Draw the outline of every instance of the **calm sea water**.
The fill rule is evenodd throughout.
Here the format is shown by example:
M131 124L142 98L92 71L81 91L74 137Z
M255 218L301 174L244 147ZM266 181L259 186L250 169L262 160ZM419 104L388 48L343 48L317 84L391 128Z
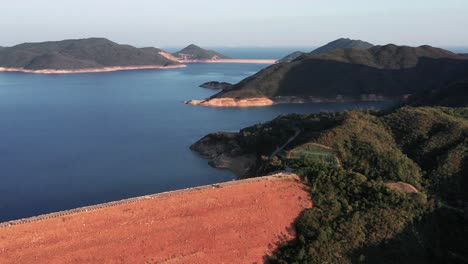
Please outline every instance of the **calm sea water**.
M283 113L300 112L334 111L355 108L381 107L379 103L353 104L327 104L281 105L260 108L236 109L206 108L181 104L183 100L208 97L215 92L197 86L204 82L214 80L236 82L260 70L266 65L241 64L195 64L183 69L167 70L151 70L65 75L46 75L15 73L0 73L0 222L14 219L136 196L201 185L232 180L235 176L228 171L211 168L204 159L189 150L189 146L207 133L218 131L236 131L246 126L269 120Z

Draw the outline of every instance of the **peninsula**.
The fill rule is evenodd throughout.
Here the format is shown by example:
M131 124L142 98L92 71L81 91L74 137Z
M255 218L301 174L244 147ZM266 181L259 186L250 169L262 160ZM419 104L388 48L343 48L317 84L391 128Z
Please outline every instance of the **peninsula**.
M335 49L327 52L318 54L313 53L305 54L293 61L274 64L209 98L202 100L187 101L186 104L220 107L235 107L262 106L280 103L329 102L364 101L398 101L405 100L409 95L432 89L438 88L452 82L468 79L468 61L467 57L442 49L429 46L412 47L389 44L384 46L376 46L369 49Z

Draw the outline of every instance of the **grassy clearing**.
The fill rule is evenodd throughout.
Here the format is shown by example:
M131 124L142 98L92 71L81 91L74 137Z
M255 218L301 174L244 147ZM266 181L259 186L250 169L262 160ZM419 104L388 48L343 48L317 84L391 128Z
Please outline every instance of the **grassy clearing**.
M341 166L339 161L331 149L328 148L328 147L313 143L309 143L298 147L288 152L287 157L289 159L305 159L328 164L334 166Z

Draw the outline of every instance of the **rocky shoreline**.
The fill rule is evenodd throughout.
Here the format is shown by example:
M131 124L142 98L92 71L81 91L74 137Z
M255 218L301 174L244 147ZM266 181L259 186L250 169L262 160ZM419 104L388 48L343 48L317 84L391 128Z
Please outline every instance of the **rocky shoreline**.
M264 97L257 98L240 99L232 98L215 98L200 100L196 100L184 101L185 104L202 106L215 107L250 107L269 106L274 104L274 101L268 98Z
M207 60L178 60L178 62L183 63L234 63L253 64L273 64L277 62L277 60L273 59L211 59Z
M253 107L270 106L276 104L291 104L314 103L335 102L339 103L352 102L369 102L390 101L388 102L405 100L408 96L406 95L401 98L397 98L387 97L369 94L363 94L356 98L346 98L341 96L337 96L334 98L323 98L307 96L281 96L269 98L270 97L237 98L230 98L226 97L222 98L210 98L202 100L193 100L185 101L184 104L212 107Z

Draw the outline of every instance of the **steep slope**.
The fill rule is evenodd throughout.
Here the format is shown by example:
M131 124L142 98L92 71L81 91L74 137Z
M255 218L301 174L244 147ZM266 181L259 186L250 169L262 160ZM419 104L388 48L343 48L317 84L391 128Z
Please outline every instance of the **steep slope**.
M73 70L112 67L145 66L171 66L180 65L180 63L166 58L160 54L161 50L154 48L145 48L141 49L126 45L121 45L103 38L91 38L87 39L66 40L50 42L34 43L26 43L7 48L0 50L0 67L33 70L53 69L58 70Z
M468 78L468 60L463 56L441 49L426 46L416 47L398 46L390 44L385 46L377 46L367 50L351 49L339 49L323 54L306 54L290 63L279 63L266 68L254 75L243 80L231 88L217 94L213 98L241 98L263 97L274 98L280 96L298 96L316 100L330 101L343 100L359 100L400 99L409 94L413 94L424 90L437 88L451 82Z
M307 53L305 52L300 51L296 51L286 56L279 60L277 61L280 62L290 62Z
M187 61L208 60L229 59L231 59L230 58L217 52L211 50L207 50L193 44L192 44L173 54L174 57L178 58L183 61Z

